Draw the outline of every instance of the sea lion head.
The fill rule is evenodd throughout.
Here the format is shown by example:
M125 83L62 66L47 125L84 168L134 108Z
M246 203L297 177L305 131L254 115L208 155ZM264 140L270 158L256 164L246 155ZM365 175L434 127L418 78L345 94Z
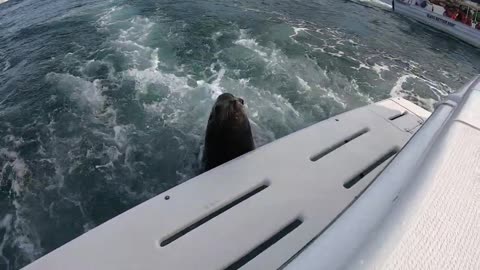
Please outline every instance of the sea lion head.
M245 101L241 98L236 97L229 93L224 93L218 97L210 115L209 122L214 122L218 125L222 126L226 125L232 128L240 128L244 126L247 121L248 124L248 118L245 111L244 107Z

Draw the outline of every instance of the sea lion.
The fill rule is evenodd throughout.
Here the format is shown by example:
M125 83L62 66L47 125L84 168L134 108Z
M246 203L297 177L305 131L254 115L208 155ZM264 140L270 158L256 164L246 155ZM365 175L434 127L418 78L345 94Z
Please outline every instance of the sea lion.
M228 93L224 93L218 97L211 111L206 131L204 150L203 157L204 171L207 171L255 149L251 128L248 117L244 109L244 100L236 97Z

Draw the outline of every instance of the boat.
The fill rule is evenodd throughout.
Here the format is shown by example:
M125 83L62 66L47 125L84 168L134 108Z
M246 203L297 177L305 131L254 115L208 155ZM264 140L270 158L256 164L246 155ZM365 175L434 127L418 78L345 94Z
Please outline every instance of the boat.
M459 39L480 49L480 4L466 0L465 1L459 0L448 2L439 2L439 4L434 4L430 3L425 0L392 0L392 7L393 11L439 30ZM463 8L467 14L473 14L473 20L470 25L469 25L446 16L446 7L449 5L456 8ZM418 4L419 1L424 4Z
M104 223L25 267L25 270L101 269L105 270L140 269L298 269L480 269L480 258L478 254L480 210L480 76L477 76L458 92L439 102L433 114L402 98L394 97L332 117L266 145L177 186Z

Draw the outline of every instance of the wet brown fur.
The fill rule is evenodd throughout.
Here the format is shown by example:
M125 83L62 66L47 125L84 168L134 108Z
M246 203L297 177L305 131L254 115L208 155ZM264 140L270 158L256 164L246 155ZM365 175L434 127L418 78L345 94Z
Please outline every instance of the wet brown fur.
M238 157L246 153L255 149L250 123L244 108L244 100L236 97L231 94L225 93L218 97L212 109L208 122L205 139L205 145L203 157L204 167L205 171L209 170Z

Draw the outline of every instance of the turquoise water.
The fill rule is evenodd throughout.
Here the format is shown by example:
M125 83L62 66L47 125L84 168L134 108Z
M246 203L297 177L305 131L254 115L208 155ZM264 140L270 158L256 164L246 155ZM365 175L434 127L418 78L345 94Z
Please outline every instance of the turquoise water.
M26 0L11 0L0 5L0 231L0 269L17 269L124 211L192 177L197 174L206 121L213 101L220 93L228 91L245 99L257 145L262 145L336 114L392 96L401 96L431 110L434 102L460 86L480 71L480 50L390 12L387 5L366 0L358 1L319 0L315 1L252 0L198 1L136 0L132 1Z

